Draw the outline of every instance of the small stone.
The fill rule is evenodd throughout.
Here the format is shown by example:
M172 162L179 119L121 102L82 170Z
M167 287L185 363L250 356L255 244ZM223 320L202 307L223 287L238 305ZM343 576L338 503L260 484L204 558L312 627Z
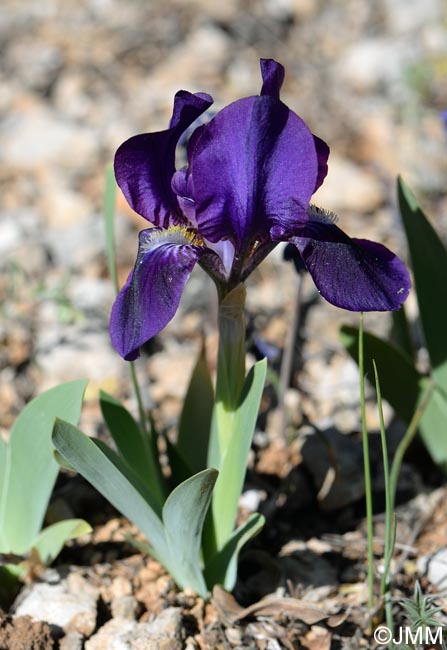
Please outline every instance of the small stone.
M122 597L131 595L132 591L132 586L129 580L121 576L119 576L113 579L110 589L111 599L117 599Z
M267 494L265 490L249 489L244 492L241 496L239 500L239 504L240 508L241 508L249 513L253 513L258 511L261 502L267 498Z
M422 556L418 561L418 570L421 575L425 575L430 583L434 586L437 591L447 588L447 549L444 548L429 556Z
M183 644L182 639L183 635L182 628L182 617L180 608L169 607L161 612L152 622L146 623L141 623L137 625L135 638L130 645L130 650L182 650Z
M70 585L66 579L57 584L35 583L21 593L13 609L14 613L18 616L29 616L37 621L44 621L51 625L55 625L64 629L73 629L88 637L95 630L97 611L96 607L97 599L97 591L81 578L78 580L72 577Z
M82 650L83 646L84 636L79 632L75 630L71 630L63 637L59 643L59 650Z
M138 602L134 596L130 595L121 595L121 596L114 598L111 603L111 608L112 614L114 618L123 618L129 620L135 620L138 609Z
M99 629L99 631L90 638L85 644L85 650L130 650L130 639L133 635L138 624L134 621L118 618L109 621Z
M106 623L85 645L85 650L183 650L182 616L180 608L169 607L160 613L153 621L140 623L122 618L115 618Z

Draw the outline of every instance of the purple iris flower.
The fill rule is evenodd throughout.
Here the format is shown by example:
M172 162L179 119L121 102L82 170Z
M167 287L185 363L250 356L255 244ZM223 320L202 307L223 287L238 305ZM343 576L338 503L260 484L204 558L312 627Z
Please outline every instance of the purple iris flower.
M263 83L260 95L241 99L220 110L211 121L195 129L187 145L188 168L177 171L175 167L176 146L183 133L213 102L208 94L179 91L175 96L173 113L168 130L132 137L121 145L115 156L115 178L131 208L155 226L140 232L138 254L134 268L117 298L112 310L110 328L113 345L122 357L131 361L139 355L139 347L164 328L176 312L184 287L197 261L214 280L221 298L245 279L269 252L280 242L291 242L296 246L321 295L332 304L351 311L384 311L398 309L407 297L411 285L407 270L399 258L381 244L361 239L351 239L336 226L332 215L310 204L310 198L322 183L327 173L328 146L311 132L302 119L281 102L279 96L285 69L276 61L262 59L261 66Z

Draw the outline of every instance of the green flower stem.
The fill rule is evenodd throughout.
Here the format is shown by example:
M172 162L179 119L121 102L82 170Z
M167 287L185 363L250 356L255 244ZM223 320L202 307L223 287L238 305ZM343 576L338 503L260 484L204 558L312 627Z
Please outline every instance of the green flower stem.
M246 290L243 284L239 284L231 291L219 297L218 327L219 331L219 340L215 403L212 421L208 453L208 467L213 467L220 470L231 443L237 408L240 400L245 378L245 338L246 332L244 310ZM223 527L227 527L228 521L222 522L220 513L216 509L216 495L219 491L217 485L213 498L213 504L208 513L202 545L205 560L211 558L222 547Z
M369 452L369 445L366 421L365 379L364 370L363 326L363 312L360 315L359 340L359 348L358 353L359 363L360 385L361 418L362 426L362 437L364 468L365 490L366 513L367 525L367 538L368 548L367 553L368 575L368 606L371 613L374 605L374 562L373 539L373 520L372 497L371 474Z
M135 362L130 362L129 365L130 372L133 389L136 397L139 415L140 425L143 435L143 439L146 447L147 439L147 421L144 409L139 385L135 367Z
M391 507L394 509L397 485L399 474L403 458L417 431L420 420L431 398L436 385L432 380L428 380L427 387L425 392L413 416L407 429L396 450L391 468L390 479Z
M235 412L238 406L245 378L245 338L246 332L244 311L246 292L244 284L240 284L220 300L218 318L219 340L216 386L216 399L209 461L209 465L219 469L228 447L233 429L232 425Z
M394 623L392 613L391 591L390 587L391 569L391 562L394 550L395 540L396 524L393 509L390 485L390 470L387 441L383 413L381 391L379 377L375 361L373 358L373 364L379 415L384 476L385 488L385 529L384 552L383 551L384 561L383 572L380 585L380 595L384 600L385 615L388 629L394 634Z
M383 464L385 491L385 532L384 555L385 562L380 589L380 595L383 596L389 587L389 571L392 552L391 546L393 534L393 507L390 488L390 470L386 434L383 413L382 401L380 383L377 368L374 359L373 364L375 379L380 427Z

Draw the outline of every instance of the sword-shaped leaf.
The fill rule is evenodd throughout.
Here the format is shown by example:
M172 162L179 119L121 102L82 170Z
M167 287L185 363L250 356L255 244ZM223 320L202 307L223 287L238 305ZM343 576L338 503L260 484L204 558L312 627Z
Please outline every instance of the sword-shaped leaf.
M103 416L116 445L123 459L148 487L161 507L165 498L165 490L164 481L161 473L156 442L151 439L150 435L144 432L126 408L115 398L104 391L100 391L100 405Z
M207 590L201 567L200 554L203 525L218 474L217 470L209 468L191 477L176 487L174 491L169 496L163 509L163 519L167 541L172 559L172 571L176 581L182 587L187 587L191 588L204 598L207 594Z
M398 183L398 193L400 210L408 242L421 321L433 371L433 378L447 395L447 346L446 342L447 324L447 251L441 240L423 212L418 205L414 196L400 177Z
M161 520L140 492L131 482L128 468L121 460L121 468L119 458L116 454L111 458L113 454L112 450L106 451L75 427L66 422L58 420L54 426L53 441L54 445L59 453L118 510L137 526L147 538L153 548L153 556L169 568L169 558L167 550L167 543Z
M243 546L262 529L266 519L260 513L253 513L244 524L234 531L223 548L212 558L205 568L205 577L208 585L213 586L216 584L222 585L226 590L231 591L234 587L237 575L237 564L239 553Z
M14 553L20 555L28 552L41 529L47 507L59 468L54 458L51 435L56 417L62 418L74 424L79 420L86 380L76 380L55 387L38 396L26 406L17 419L12 429L6 451L6 459L3 463L4 476L0 507L1 551Z

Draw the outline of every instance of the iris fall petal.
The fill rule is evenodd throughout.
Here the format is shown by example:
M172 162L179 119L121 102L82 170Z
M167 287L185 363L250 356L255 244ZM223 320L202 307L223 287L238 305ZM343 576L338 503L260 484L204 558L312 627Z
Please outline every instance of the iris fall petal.
M138 357L138 348L164 328L176 313L184 287L196 262L204 255L215 255L203 247L188 243L188 234L181 228L164 231L158 228L154 228L140 232L139 250L135 266L117 297L112 309L110 328L112 342L115 348L124 359L133 360Z
M385 311L398 309L407 297L411 287L411 283L407 269L401 260L386 247L378 243L362 239L350 238L334 224L321 221L312 221L302 226L298 235L289 239L296 245L312 278L321 294L327 301L338 307L352 311Z

